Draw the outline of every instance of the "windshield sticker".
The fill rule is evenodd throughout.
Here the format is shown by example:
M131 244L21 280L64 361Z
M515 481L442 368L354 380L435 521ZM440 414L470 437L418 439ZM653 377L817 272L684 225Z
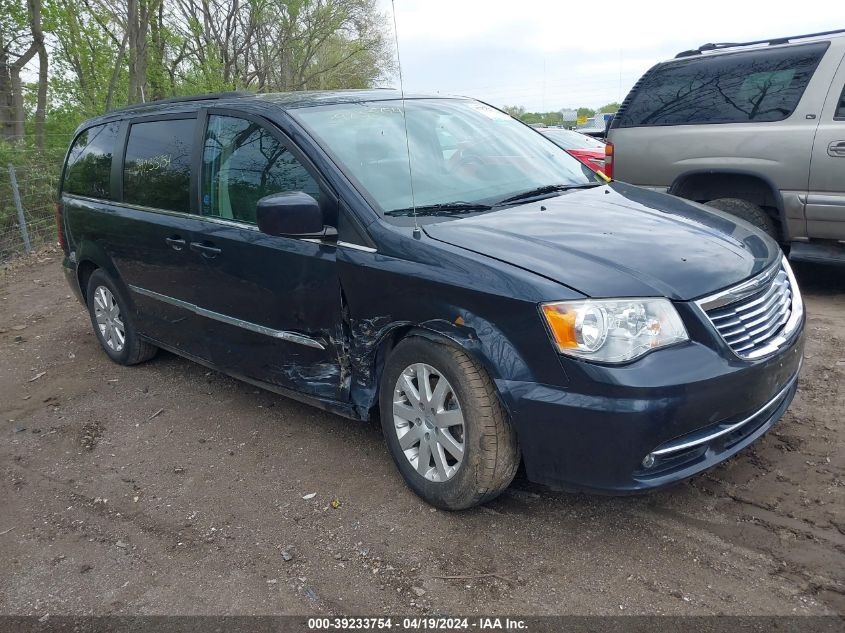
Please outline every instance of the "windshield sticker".
M358 120L376 117L386 114L401 115L403 111L399 106L381 106L369 107L359 110L342 110L332 113L330 117L330 121L345 121Z
M485 104L479 103L473 103L469 106L474 110L493 120L509 120L511 117L507 114Z

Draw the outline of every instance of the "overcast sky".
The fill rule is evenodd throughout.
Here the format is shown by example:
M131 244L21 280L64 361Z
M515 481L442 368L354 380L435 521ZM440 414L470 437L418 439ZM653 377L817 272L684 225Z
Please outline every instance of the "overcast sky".
M709 0L700 3L681 0L601 0L576 2L561 0L395 0L401 58L406 91L468 95L499 105L524 105L527 109L544 111L581 106L597 107L624 98L631 86L652 64L708 42L745 41L845 28L845 0L810 0L802 2L771 0ZM384 12L391 16L391 0L378 0Z

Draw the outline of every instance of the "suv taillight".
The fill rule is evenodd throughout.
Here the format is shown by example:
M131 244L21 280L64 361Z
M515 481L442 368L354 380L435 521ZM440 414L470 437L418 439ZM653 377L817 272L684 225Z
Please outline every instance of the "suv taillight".
M612 143L608 142L605 146L605 159L603 171L605 175L609 178L613 179L613 167L614 147Z
M56 215L57 237L58 242L60 246L63 250L67 250L67 243L64 234L63 230L62 217L62 207L61 203L56 203Z

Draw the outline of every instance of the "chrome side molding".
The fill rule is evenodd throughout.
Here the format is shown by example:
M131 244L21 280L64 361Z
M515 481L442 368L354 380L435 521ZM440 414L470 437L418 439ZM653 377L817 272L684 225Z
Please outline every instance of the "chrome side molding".
M185 309L198 315L274 338L280 339L318 349L324 350L325 346L319 341L313 338L289 331L278 330L243 320L206 309L191 303L136 286L129 285L130 290L136 293Z
M337 246L370 253L376 253L378 249L353 243L342 241L337 241Z

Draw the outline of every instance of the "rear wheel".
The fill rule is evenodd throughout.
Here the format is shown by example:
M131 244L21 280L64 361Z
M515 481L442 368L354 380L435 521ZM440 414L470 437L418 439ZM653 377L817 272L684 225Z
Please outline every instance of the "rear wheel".
M772 217L763 209L759 206L745 200L733 198L722 198L709 201L705 205L721 210L738 217L746 221L767 233L771 237L777 241L780 241L776 224Z
M97 269L91 275L88 281L86 296L91 321L96 335L104 351L115 362L125 365L133 365L152 358L158 352L156 347L140 339L137 335L127 303L111 277L101 269Z
M494 385L482 367L458 347L418 337L410 337L399 343L387 360L380 389L381 423L389 450L404 479L414 492L434 506L454 510L468 508L494 498L510 484L520 463L516 436L496 395Z

